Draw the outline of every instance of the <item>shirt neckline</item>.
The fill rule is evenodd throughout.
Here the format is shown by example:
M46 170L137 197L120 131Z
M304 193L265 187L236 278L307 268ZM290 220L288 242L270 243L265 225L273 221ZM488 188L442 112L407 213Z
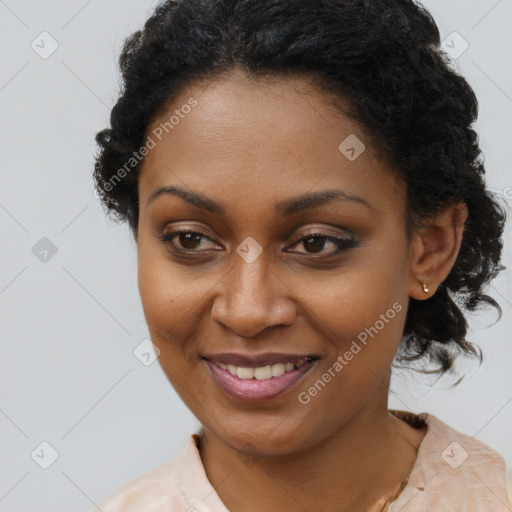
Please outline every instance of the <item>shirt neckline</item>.
M207 476L199 451L201 429L198 433L191 434L185 447L176 457L176 467L180 468L177 482L185 498L186 502L198 512L229 512L217 493ZM396 497L390 503L390 507L404 500L408 501L407 496L412 492L422 492L430 480L437 474L436 467L423 464L423 456L435 443L438 436L436 432L439 420L430 414L425 412L417 414L408 411L394 410L389 410L393 415L409 424L415 428L421 428L427 425L427 431L418 448L415 462L407 479L407 483Z

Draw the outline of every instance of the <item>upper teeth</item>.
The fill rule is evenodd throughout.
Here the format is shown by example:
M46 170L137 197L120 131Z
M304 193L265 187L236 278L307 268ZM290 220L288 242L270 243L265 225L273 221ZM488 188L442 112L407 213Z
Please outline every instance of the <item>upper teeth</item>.
M263 367L250 368L244 367L238 367L233 365L222 363L215 363L223 369L228 370L232 375L237 376L242 379L250 379L254 378L258 380L263 380L282 375L286 372L292 371L297 367L302 365L303 362L296 364L292 363L288 363L284 364L280 363L272 365L268 365Z

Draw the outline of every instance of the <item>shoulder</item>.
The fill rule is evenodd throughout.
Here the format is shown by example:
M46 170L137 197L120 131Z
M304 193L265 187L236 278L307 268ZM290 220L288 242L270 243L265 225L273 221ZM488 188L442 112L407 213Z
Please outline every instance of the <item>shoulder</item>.
M502 477L506 471L506 463L503 457L488 445L472 436L459 431L445 423L435 416L425 413L424 417L432 433L426 446L425 456L436 457L439 467L445 470L449 468L454 472L460 468L460 473L482 472L484 470L490 474Z
M394 502L390 512L395 510L412 511L429 510L436 506L446 512L464 510L470 512L493 510L497 512L508 511L511 504L511 484L504 458L496 451L483 442L448 425L435 416L427 413L422 413L417 416L428 424L428 432L419 447L416 462L410 475L408 485L398 500Z
M193 448L194 436L192 435L185 446L174 459L136 478L117 490L100 503L91 512L99 510L103 512L139 512L143 510L147 512L154 512L163 510L174 511L187 511L186 500L182 493L180 482L180 476L190 462L190 452Z
M98 505L97 509L103 512L133 512L143 510L148 511L158 510L155 506L158 502L158 506L167 505L166 500L168 501L172 493L174 470L174 461L171 461L133 480L116 491Z

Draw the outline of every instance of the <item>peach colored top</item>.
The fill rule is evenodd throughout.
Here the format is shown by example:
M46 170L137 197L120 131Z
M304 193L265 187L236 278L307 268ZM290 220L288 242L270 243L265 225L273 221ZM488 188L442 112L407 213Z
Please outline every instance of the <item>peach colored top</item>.
M482 442L452 428L431 414L423 413L417 415L403 411L389 411L418 429L426 423L428 430L419 447L415 463L409 476L390 497L383 497L369 512L512 512L512 479L506 471L506 463L502 456ZM192 434L186 445L173 460L137 478L118 490L97 506L104 512L229 512L207 478L198 448L199 434ZM97 512L97 507L90 512Z

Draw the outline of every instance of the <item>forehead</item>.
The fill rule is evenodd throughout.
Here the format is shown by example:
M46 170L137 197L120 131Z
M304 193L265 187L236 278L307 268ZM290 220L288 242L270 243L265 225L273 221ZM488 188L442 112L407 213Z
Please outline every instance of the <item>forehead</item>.
M325 135L327 131L334 130L337 137L345 133L358 133L361 139L363 129L354 121L335 108L333 96L323 92L311 84L307 77L291 76L265 76L251 79L239 71L234 71L229 74L210 81L194 82L184 88L173 98L167 102L149 128L149 132L159 128L174 117L172 129L164 130L163 137L171 131L176 141L189 135L192 130L195 137L207 137L220 143L226 140L226 136L239 140L244 137L246 145L251 137L255 144L264 139L267 144L272 143L272 139L267 138L269 132L280 138L287 137L296 138L314 131ZM341 98L335 102L342 108L347 103ZM186 106L192 102L197 104L191 109ZM186 123L182 122L186 118L191 119Z
M269 198L274 191L284 198L289 190L306 191L314 187L322 189L342 185L349 188L354 194L373 193L386 196L386 186L392 192L402 185L391 168L378 156L364 132L358 124L333 107L331 98L311 85L306 79L297 77L276 78L272 77L253 79L239 73L234 73L210 82L194 83L187 86L162 108L147 130L147 136L154 140L155 146L144 159L140 175L141 201L156 187L184 181L185 185L220 196L230 191L240 194L261 194Z

